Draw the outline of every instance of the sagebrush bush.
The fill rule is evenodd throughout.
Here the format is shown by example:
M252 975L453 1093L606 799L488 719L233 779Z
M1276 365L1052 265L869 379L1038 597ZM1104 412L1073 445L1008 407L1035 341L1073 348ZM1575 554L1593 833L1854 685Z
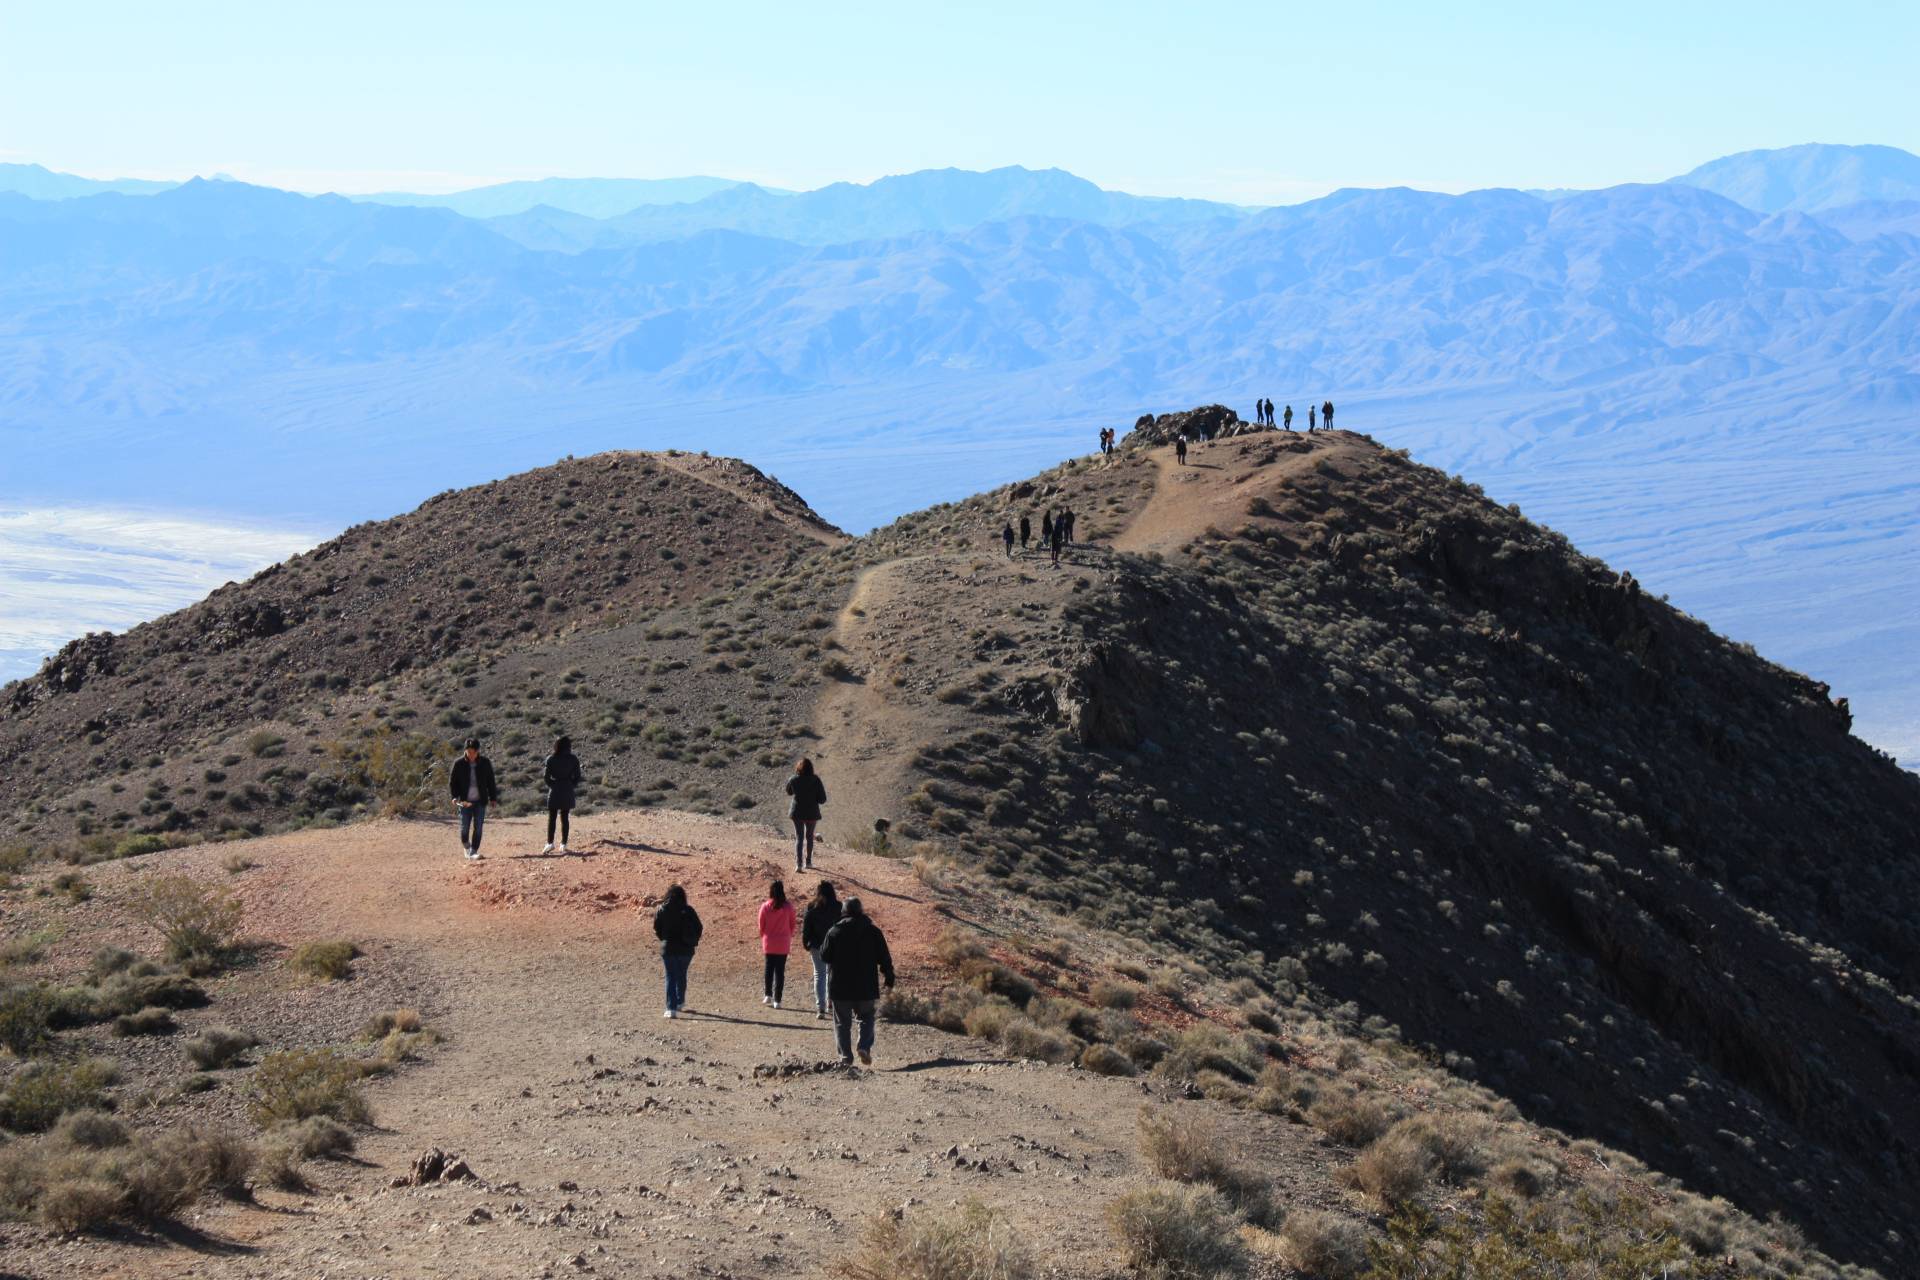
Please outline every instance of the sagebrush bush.
M1070 1062L1079 1052L1079 1042L1064 1032L1042 1026L1023 1016L1014 1016L1000 1028L998 1041L1007 1052L1018 1057L1052 1063Z
M1225 1195L1242 1214L1255 1223L1268 1224L1278 1215L1267 1180L1257 1173L1238 1164L1229 1155L1233 1145L1207 1118L1174 1108L1141 1107L1137 1122L1140 1153L1150 1169L1161 1177L1178 1182L1207 1184Z
M340 980L350 975L353 960L362 954L356 944L346 940L307 941L298 946L289 957L288 964L294 971L322 980Z
M105 1112L96 1110L73 1111L62 1117L53 1132L56 1142L73 1147L101 1150L122 1146L129 1141L129 1132L121 1122Z
M1162 1182L1124 1193L1106 1208L1107 1223L1120 1245L1130 1273L1151 1280L1192 1280L1244 1274L1249 1257L1237 1234L1238 1224L1222 1196L1209 1186Z
M53 1126L66 1112L102 1109L106 1102L105 1090L117 1080L117 1070L109 1063L95 1059L64 1061L33 1061L14 1074L0 1095L0 1126L18 1133L39 1133Z
M131 903L134 914L162 934L168 958L177 962L197 958L215 960L232 947L236 939L244 911L241 901L231 890L176 873L155 875L135 884Z
M1027 1280L1036 1272L1031 1253L1004 1214L972 1198L953 1210L911 1211L885 1207L870 1219L857 1253L835 1265L834 1273L849 1280Z
M1201 1022L1178 1034L1169 1052L1155 1065L1156 1073L1174 1080L1194 1080L1207 1070L1243 1083L1252 1083L1263 1064L1262 1056L1251 1047L1244 1038L1214 1024Z
M1413 1133L1395 1129L1369 1144L1352 1164L1339 1171L1339 1181L1360 1191L1385 1212L1391 1212L1418 1196L1432 1178L1436 1161L1431 1152Z
M1320 1280L1356 1280L1369 1266L1365 1231L1351 1222L1320 1210L1300 1209L1289 1214L1277 1234L1287 1261L1299 1271Z
M124 1037L165 1034L178 1029L170 1010L157 1006L148 1006L134 1013L121 1015L113 1020L112 1028L114 1035Z
M1373 1097L1350 1091L1332 1091L1319 1096L1308 1111L1308 1119L1330 1138L1343 1145L1355 1148L1364 1147L1382 1135L1392 1125L1392 1117L1385 1104Z
M361 1066L330 1049L308 1049L268 1054L256 1069L250 1114L256 1123L265 1126L317 1116L325 1116L351 1123L367 1123L372 1115L359 1084L365 1075Z
M1136 1006L1140 993L1139 988L1129 983L1103 981L1094 984L1089 994L1093 1004L1107 1009L1131 1009Z
M52 1040L51 1024L57 1006L52 994L43 984L17 984L0 990L0 1046L17 1057L25 1057L38 1051Z
M209 1028L186 1041L183 1047L190 1060L202 1070L218 1070L234 1064L250 1049L256 1047L259 1042L256 1036L228 1027L221 1026Z
M1099 1075L1128 1077L1138 1074L1138 1069L1127 1055L1110 1045L1102 1043L1089 1044L1081 1054L1080 1066Z
M395 1032L414 1033L421 1031L423 1026L421 1016L417 1010L406 1008L397 1008L372 1015L362 1026L359 1033L361 1039L371 1041L382 1040Z

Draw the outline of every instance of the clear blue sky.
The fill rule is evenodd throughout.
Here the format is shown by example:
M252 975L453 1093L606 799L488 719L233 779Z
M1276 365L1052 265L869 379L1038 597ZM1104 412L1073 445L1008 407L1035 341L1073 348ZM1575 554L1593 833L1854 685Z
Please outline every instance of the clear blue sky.
M36 3L0 0L0 157L96 176L173 177L218 172L307 190L448 189L480 182L551 174L655 177L706 173L799 188L936 166L1059 165L1115 189L1283 203L1345 185L1584 186L1669 177L1725 152L1805 142L1880 142L1920 151L1920 3L1621 3L1445 3L1057 3L997 0L961 5L721 2L373 3Z

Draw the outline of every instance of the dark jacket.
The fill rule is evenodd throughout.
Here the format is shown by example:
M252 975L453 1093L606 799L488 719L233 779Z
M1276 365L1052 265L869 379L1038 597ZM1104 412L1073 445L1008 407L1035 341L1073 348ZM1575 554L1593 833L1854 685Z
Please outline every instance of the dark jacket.
M837 899L829 902L815 901L808 906L802 919L802 938L803 948L810 952L822 946L828 933L842 917L842 905Z
M543 779L548 795L548 805L558 808L567 809L575 808L576 790L583 778L583 771L576 756L570 752L548 756L545 761Z
M895 975L884 933L866 916L846 915L827 932L822 957L829 967L829 995L836 1001L877 1000L881 991L878 975L884 975L886 987L894 986Z
M821 817L821 807L827 800L827 793L823 783L817 774L796 774L789 778L785 786L785 793L792 798L789 808L789 817L809 821L818 821Z
M663 903L654 916L654 932L661 942L662 955L693 955L700 941L703 931L703 925L696 911L688 904Z
M483 804L493 804L499 802L499 794L492 765L489 759L482 754L471 766L463 753L454 763L450 776L450 795L456 802L468 800L470 769L478 769L480 799Z

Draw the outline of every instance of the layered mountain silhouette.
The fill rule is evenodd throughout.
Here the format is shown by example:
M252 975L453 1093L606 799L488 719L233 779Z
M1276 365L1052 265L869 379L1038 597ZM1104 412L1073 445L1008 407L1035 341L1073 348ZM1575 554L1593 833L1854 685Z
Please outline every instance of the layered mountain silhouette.
M688 454L598 454L434 499L410 514L366 526L125 636L88 636L0 695L0 753L34 767L0 772L1 840L99 857L141 834L203 837L350 821L383 804L363 761L376 745L484 736L513 809L533 807L545 743L567 731L587 765L587 800L757 815L794 754L819 754L833 794L827 836L846 841L887 817L903 847L921 840L993 875L1006 893L1328 1010L1354 1031L1490 1086L1534 1118L1606 1143L1810 1236L1840 1258L1898 1270L1920 1180L1920 1018L1911 999L1920 949L1920 782L1857 740L1829 689L1729 642L1551 531L1364 436L1269 432L1197 446L1186 467L1136 434L1112 460L1078 461L847 539L790 491L745 464ZM1079 516L1063 560L1002 554L1002 523L1068 507Z
M700 438L799 482L832 475L828 517L855 530L1058 456L1066 440L1195 399L1339 400L1347 412L1609 550L1631 551L1651 584L1852 691L1878 741L1920 759L1920 699L1889 658L1920 639L1920 617L1897 586L1920 571L1909 487L1920 379L1920 245L1897 151L1794 147L1672 182L1540 198L1519 192L1353 191L1270 211L1122 196L1055 170L934 171L789 195L746 185L598 219L544 205L496 219L196 180L152 195L45 200L0 195L0 422L7 436L9 501L146 503L158 492L188 507L346 522L394 509L428 492L579 450ZM1782 212L1755 209L1697 184L1708 181Z
M1870 201L1911 201L1920 198L1920 158L1894 147L1809 144L1785 148L1744 152L1709 162L1672 181L1711 190L1756 211L1771 213L1790 211L1819 212Z

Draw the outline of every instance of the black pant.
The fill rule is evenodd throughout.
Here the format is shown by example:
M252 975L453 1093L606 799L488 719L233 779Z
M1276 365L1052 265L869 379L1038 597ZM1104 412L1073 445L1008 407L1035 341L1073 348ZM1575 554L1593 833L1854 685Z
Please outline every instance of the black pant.
M764 954L764 994L777 1003L783 999L787 954Z
M565 844L569 837L569 826L570 808L564 808L550 804L548 808L547 843L551 845L554 841L556 822L557 818L561 844Z

